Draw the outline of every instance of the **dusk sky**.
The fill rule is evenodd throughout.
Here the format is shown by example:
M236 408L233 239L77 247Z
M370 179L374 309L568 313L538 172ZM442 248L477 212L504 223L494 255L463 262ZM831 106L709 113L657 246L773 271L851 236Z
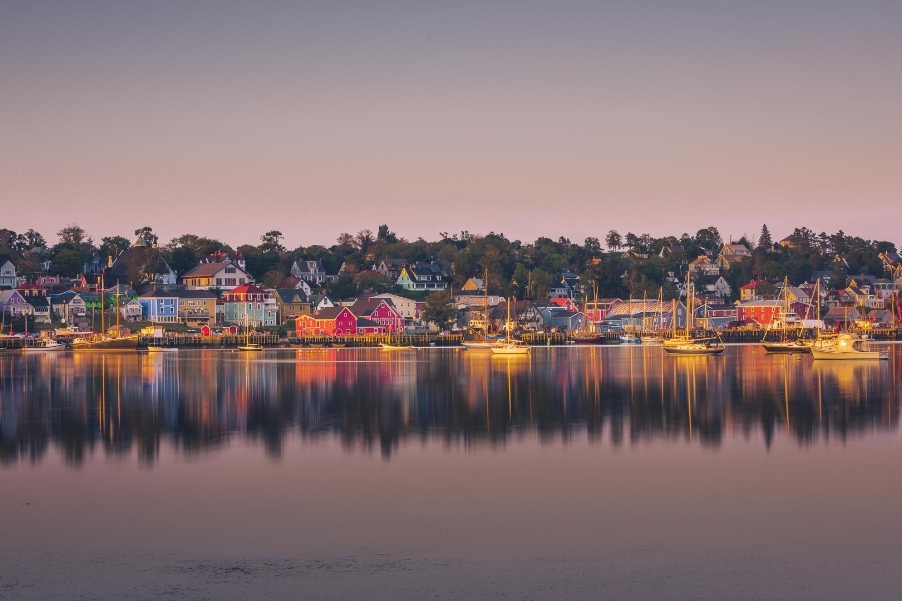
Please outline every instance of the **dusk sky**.
M147 224L165 241L184 232L209 236L231 244L255 243L271 228L283 231L286 246L334 243L338 234L387 224L402 237L435 240L440 232L503 233L513 240L565 236L576 242L614 230L664 236L716 225L724 237L756 236L765 222L777 240L798 226L902 243L902 2L302 2L65 2L1 0L0 16L0 225L20 232L34 227L55 244L57 229L75 221L93 236L126 235Z

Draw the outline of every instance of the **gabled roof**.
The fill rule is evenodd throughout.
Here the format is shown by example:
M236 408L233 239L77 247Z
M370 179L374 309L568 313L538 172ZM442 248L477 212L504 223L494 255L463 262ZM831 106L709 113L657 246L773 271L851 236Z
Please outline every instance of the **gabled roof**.
M278 288L273 290L278 299L283 303L289 304L304 303L310 302L303 290L295 288Z
M226 292L225 295L248 294L266 294L266 291L260 288L255 285L250 283L246 283L238 286Z
M6 254L0 254L0 266L3 266L7 261L11 263L12 263L12 261L10 255Z
M164 288L155 288L140 295L140 298L177 298L177 293L173 291L170 291Z
M364 300L358 300L349 307L355 315L360 316L371 315L383 303L397 313L397 310L394 306L393 302L389 299L368 299Z
M326 307L314 313L313 317L317 319L328 320L334 320L340 313L349 308L340 306L333 307Z
M183 275L182 278L199 277L208 277L212 276L226 268L228 266L242 271L242 273L247 273L236 264L229 262L212 262L210 263L201 263L194 267Z

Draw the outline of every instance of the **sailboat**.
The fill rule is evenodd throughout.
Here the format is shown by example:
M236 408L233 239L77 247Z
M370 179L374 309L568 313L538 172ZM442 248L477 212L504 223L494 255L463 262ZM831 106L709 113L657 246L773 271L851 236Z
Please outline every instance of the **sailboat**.
M693 298L694 294L690 285L687 288L687 306L686 329L685 333L678 341L672 340L664 344L663 348L668 354L677 355L692 355L696 356L705 355L717 355L724 352L725 346L719 338L693 338L691 336L694 311L693 306Z
M625 332L619 336L620 342L626 344L640 344L641 341L639 337L635 335L632 331L627 331L629 332ZM632 300L631 296L629 300L628 310L629 320L631 330L633 327L633 319Z
M658 330L647 333L643 331L640 337L642 345L661 345L663 342L663 336ZM661 288L659 292L659 297L657 305L657 311L658 315L656 321L659 329L662 321L663 309L663 288Z
M254 352L263 350L263 346L259 344L252 344L250 341L250 332L248 315L245 310L245 344L238 346L238 350L243 351L250 351Z
M484 287L485 298L484 299L484 316L481 324L483 333L482 340L464 341L460 344L467 350L489 350L493 347L495 343L489 340L489 325L490 321L489 314L488 285L488 273L486 268L485 274ZM474 324L479 325L479 321L473 321Z
M762 345L767 353L782 353L805 352L810 352L810 347L802 342L797 340L791 341L787 339L787 328L786 324L789 311L788 284L788 277L784 279L782 295L784 302L781 324L781 340L774 342L767 342L766 339L769 329L769 325L765 331Z
M123 336L119 324L119 311L117 305L116 312L117 323L114 336L109 335L105 330L104 283L103 276L101 274L100 291L101 321L101 333L88 336L79 336L73 339L71 345L72 349L81 351L96 350L136 350L139 340L138 334ZM117 300L119 294L117 286Z
M507 307L507 318L505 326L506 334L505 339L494 344L491 349L493 354L504 355L528 355L530 352L530 347L520 340L516 340L511 337L510 302L509 298L506 303Z

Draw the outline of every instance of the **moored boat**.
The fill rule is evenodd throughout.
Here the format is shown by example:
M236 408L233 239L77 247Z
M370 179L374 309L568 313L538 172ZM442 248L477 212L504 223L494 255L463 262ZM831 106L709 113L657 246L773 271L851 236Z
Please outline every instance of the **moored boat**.
M72 350L82 351L95 350L136 350L140 338L136 335L120 337L113 337L101 335L97 335L92 337L77 337L71 342Z
M719 342L702 341L697 340L673 346L665 346L664 351L669 354L676 355L694 355L698 356L717 355L724 352L725 346Z
M156 353L165 352L169 352L169 353L178 351L178 347L172 346L148 345L146 348L147 352Z
M872 350L865 347L865 340L853 333L844 333L827 342L810 349L815 360L876 360L889 358L888 352Z
M24 353L43 352L57 352L66 350L67 346L60 342L51 338L43 338L38 340L32 345L27 344L21 348Z

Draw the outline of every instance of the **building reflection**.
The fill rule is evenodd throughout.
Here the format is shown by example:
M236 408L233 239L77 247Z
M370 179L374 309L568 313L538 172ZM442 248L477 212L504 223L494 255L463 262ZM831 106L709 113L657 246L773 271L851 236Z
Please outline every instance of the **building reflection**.
M898 428L899 375L902 353L892 347L890 362L818 362L805 355L767 355L754 346L733 347L721 358L665 356L660 348L638 346L625 348L538 349L531 357L499 357L486 353L436 349L390 355L377 350L320 349L244 354L237 352L200 351L175 354L121 354L7 355L0 358L0 463L38 462L56 445L69 465L77 467L98 450L113 458L134 455L142 465L153 466L165 441L184 456L213 451L237 437L259 444L269 457L278 461L290 436L312 441L336 437L348 452L378 452L388 458L405 443L440 441L449 448L478 449L504 446L508 441L531 437L541 443L565 444L580 436L591 444L626 445L671 440L717 448L728 438L738 437L770 447L778 436L806 446L836 438L843 440Z

